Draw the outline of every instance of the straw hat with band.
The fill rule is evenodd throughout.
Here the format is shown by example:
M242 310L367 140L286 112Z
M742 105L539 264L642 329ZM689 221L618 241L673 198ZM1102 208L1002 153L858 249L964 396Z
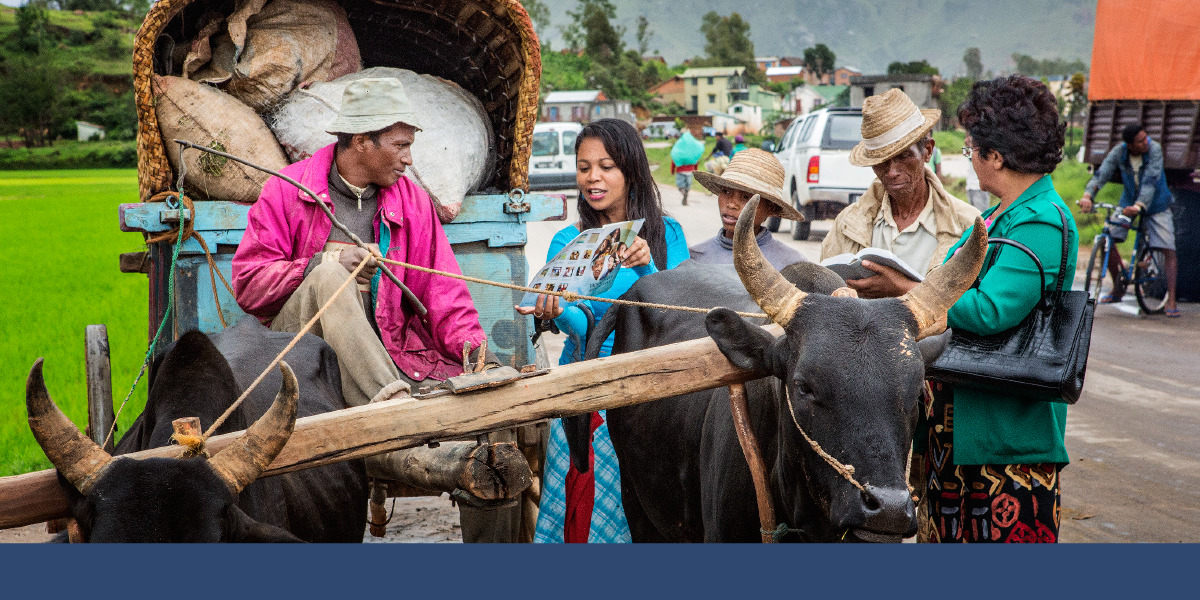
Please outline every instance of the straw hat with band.
M383 130L397 123L404 123L420 130L416 114L413 110L402 84L397 78L364 78L353 81L347 85L343 93L341 108L335 120L325 129L329 134L359 134Z
M722 189L727 188L739 190L751 194L757 194L771 202L781 209L781 217L797 221L804 221L803 217L797 210L781 199L784 176L783 166L775 156L763 150L753 148L740 151L734 155L721 176L706 172L695 172L695 178L708 190L719 195Z
M905 93L896 87L884 93L866 98L862 107L863 116L861 131L863 140L852 149L848 162L855 166L875 166L895 156L924 137L934 127L941 117L941 111L936 109L919 109Z

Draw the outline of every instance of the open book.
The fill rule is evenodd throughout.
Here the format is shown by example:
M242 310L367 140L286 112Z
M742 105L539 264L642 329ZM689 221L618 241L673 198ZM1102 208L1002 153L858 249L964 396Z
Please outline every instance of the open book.
M821 262L821 266L831 269L845 280L869 278L878 274L860 263L863 259L895 269L904 274L911 280L919 282L923 280L923 276L916 270L890 251L881 248L867 247L855 254L845 253L831 257Z
M634 221L623 221L584 231L568 244L533 277L529 286L535 289L562 292L567 291L582 295L596 295L610 289L622 265L617 257L632 244L645 220L639 219ZM537 293L525 292L519 306L534 306L538 297Z

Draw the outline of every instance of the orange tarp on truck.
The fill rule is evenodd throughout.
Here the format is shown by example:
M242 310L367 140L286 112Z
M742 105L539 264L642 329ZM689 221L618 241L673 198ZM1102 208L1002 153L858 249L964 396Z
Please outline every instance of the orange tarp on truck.
M1099 0L1096 11L1096 20L1089 88L1089 100L1137 99L1152 100L1200 100L1200 3L1195 0Z

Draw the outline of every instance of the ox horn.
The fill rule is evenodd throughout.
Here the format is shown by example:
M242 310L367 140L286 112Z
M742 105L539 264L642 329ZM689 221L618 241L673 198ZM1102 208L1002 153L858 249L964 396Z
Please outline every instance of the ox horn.
M35 438L48 458L64 477L73 484L80 493L86 495L114 458L93 441L79 431L52 400L46 388L42 372L43 358L38 358L33 366L27 379L26 390L26 400L29 426Z
M746 289L753 299L777 325L786 326L792 319L796 311L807 294L788 282L766 259L757 244L754 228L754 217L761 197L756 193L742 210L735 228L734 237L734 265Z
M947 311L975 281L982 266L988 248L986 227L982 219L977 217L970 237L953 257L940 267L931 272L922 283L900 298L917 320L919 330L917 340L942 333L946 328Z
M296 416L298 395L298 383L292 370L286 362L281 362L279 366L282 378L281 387L274 402L267 412L248 428L237 441L210 459L209 464L235 495L239 493L266 469L285 445L294 428Z

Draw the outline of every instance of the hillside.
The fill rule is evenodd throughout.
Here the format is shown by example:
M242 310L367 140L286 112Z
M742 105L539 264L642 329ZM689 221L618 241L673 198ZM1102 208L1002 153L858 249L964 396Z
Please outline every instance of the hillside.
M736 11L751 24L751 38L758 56L797 56L814 43L825 43L836 53L838 65L854 65L868 73L884 73L889 62L927 59L946 75L963 74L962 56L966 47L980 47L985 69L998 73L1014 69L1010 56L1016 52L1040 58L1090 59L1096 0L995 0L991 3L966 0L763 0L752 3L715 3L708 0L613 0L617 8L617 24L626 26L627 41L632 42L637 16L646 15L655 34L650 43L651 53L656 49L672 64L703 53L704 40L699 30L702 15L713 9L723 15ZM538 31L555 48L562 47L558 28L568 22L567 11L575 7L578 0L543 0L553 16L550 31Z
M76 136L75 120L85 121L106 127L108 140L132 140L137 129L132 90L132 43L140 21L120 12L92 12L37 9L31 6L21 12L11 7L0 7L0 134L6 142L19 138L23 144L36 147L58 139L70 139ZM35 156L0 156L0 162L9 168L20 165L33 166L39 162ZM81 166L112 165L113 161L101 160L68 161ZM121 157L128 153L123 149L117 149ZM122 165L128 161L118 160L115 164Z

